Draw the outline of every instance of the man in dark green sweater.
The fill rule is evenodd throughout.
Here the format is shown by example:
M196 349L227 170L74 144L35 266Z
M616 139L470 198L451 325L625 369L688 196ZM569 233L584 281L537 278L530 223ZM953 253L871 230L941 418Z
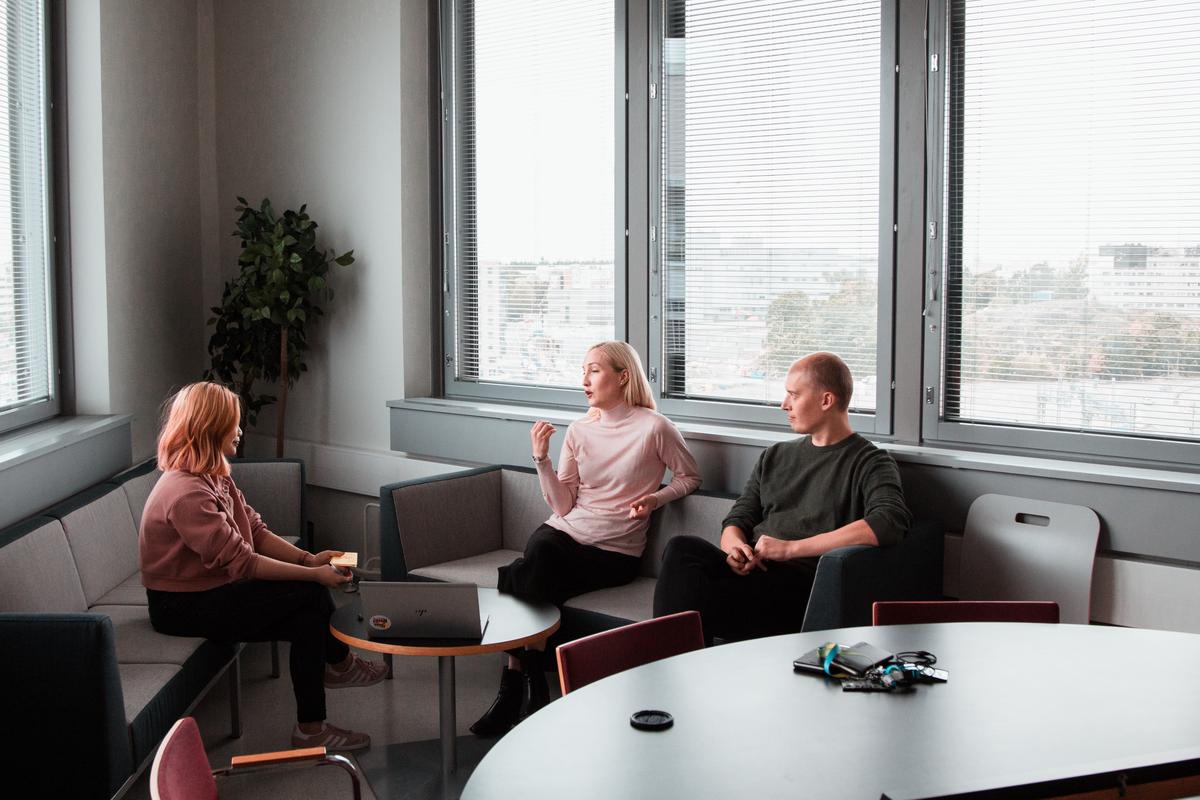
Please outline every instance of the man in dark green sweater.
M912 521L904 499L897 466L891 456L853 431L847 414L853 386L850 371L838 355L816 352L794 363L787 374L782 408L793 431L808 436L769 447L762 453L739 499L724 520L719 548L695 536L674 537L667 546L655 592L654 611L656 616L692 609L701 612L706 638L738 639L800 631L819 556L831 550L852 545L888 546L899 541Z

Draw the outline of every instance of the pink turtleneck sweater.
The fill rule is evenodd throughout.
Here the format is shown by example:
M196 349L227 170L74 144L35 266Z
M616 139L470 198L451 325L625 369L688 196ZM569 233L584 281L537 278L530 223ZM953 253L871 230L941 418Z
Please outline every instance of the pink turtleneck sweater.
M627 555L640 556L645 546L649 519L629 519L631 502L653 493L660 507L695 490L701 484L696 464L677 429L666 417L648 408L623 405L601 413L600 418L584 417L570 424L561 450L557 475L548 458L537 465L543 496L554 513L545 523L568 534L580 543ZM674 475L668 485L659 489L666 468Z

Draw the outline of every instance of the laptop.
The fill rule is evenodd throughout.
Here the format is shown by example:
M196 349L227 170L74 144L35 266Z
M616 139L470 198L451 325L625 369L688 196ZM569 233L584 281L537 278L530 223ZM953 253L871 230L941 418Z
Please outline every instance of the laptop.
M446 638L481 640L487 621L481 619L476 585L471 583L413 582L373 582L364 581L359 584L364 624L368 632L368 638Z

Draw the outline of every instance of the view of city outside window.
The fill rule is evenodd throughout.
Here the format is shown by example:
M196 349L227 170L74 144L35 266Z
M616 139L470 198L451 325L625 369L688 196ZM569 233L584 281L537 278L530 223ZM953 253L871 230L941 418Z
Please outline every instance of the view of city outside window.
M666 391L672 396L776 404L783 395L783 378L792 360L817 349L837 352L848 362L856 381L852 409L871 411L876 407L876 359L880 218L880 3L876 0L767 0L745 4L720 0L666 0L662 61L661 250Z
M1028 0L972 0L954 5L950 33L951 76L947 94L946 271L948 278L943 411L946 419L1194 439L1200 436L1200 115L1200 7L1192 2L1159 2L1144 5Z
M615 22L613 5L593 0L518 1L462 3L462 13L471 15L465 24L459 19L457 53L470 46L470 57L456 61L456 86L464 87L455 103L458 128L455 273L458 289L456 374L459 380L578 387L587 346L614 337L615 259Z
M44 145L45 135L42 4L33 0L6 3L0 15L0 229L0 413L48 400L51 392L50 327L46 232L47 204Z

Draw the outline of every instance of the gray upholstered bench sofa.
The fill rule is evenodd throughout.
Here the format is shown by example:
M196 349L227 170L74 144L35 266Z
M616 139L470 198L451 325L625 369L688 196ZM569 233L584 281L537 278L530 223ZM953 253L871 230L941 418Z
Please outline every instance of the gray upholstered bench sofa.
M138 530L144 504L159 474L151 461L88 489L0 533L0 684L5 690L5 765L33 782L37 796L106 799L123 793L152 757L159 741L178 717L185 715L223 675L230 681L233 733L240 736L238 645L157 634L152 628L138 566ZM250 502L277 532L306 533L303 465L300 461L235 462L233 475Z
M481 586L496 587L498 568L520 555L531 533L549 516L534 469L510 466L492 466L382 486L380 520L382 575L383 580L429 580L473 582ZM822 556L802 628L807 631L869 624L874 600L941 598L943 533L939 522L924 522L914 525L900 544L890 548L846 547ZM673 535L690 534L718 542L721 524L735 496L701 490L653 512L640 576L628 585L592 592L569 599L563 610L563 626L554 641L563 641L651 617L654 588L666 544Z

